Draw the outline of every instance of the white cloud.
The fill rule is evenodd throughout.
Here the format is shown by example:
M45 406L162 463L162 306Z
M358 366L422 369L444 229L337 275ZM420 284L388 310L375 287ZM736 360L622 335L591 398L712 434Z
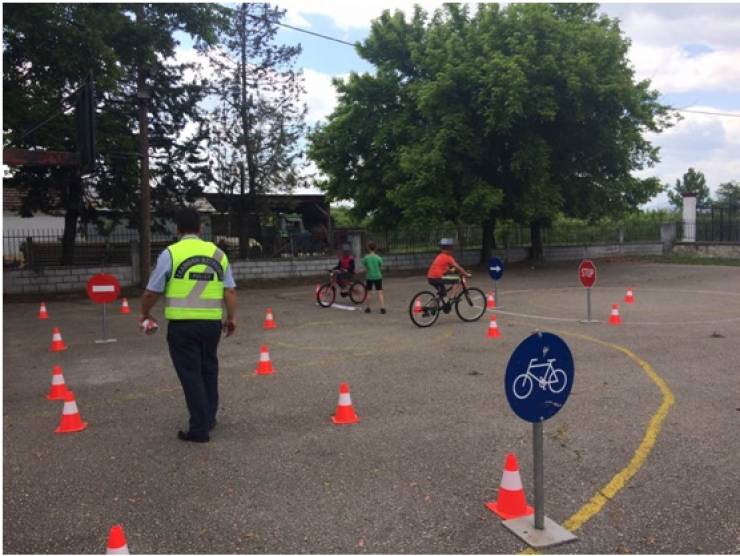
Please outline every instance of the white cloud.
M337 95L331 80L335 77L345 78L347 75L333 75L319 72L307 67L304 71L306 93L305 100L308 107L307 120L312 124L327 117L333 110L337 102Z
M705 91L710 90L722 92L740 91L740 48L702 53L691 56L678 45L670 46L660 46L634 42L630 49L629 56L635 68L637 79L651 79L652 86L664 94L677 93L700 90Z
M691 167L704 173L710 190L714 193L720 183L740 179L740 110L720 110L707 106L698 106L691 109L708 112L721 112L734 114L738 117L719 117L706 114L684 113L684 119L675 126L659 134L648 134L647 138L656 145L661 147L661 162L653 168L641 172L640 176L657 176L664 182L672 186ZM663 195L651 202L650 206L664 205L667 198Z

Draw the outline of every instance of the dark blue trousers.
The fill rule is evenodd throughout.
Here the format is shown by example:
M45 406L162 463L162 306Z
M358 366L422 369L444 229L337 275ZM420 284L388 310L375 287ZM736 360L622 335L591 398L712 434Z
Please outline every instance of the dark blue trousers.
M215 419L218 408L218 368L217 349L222 331L222 324L220 320L172 320L168 324L167 339L171 358L182 386L190 416L189 431L195 436L208 436L209 428Z

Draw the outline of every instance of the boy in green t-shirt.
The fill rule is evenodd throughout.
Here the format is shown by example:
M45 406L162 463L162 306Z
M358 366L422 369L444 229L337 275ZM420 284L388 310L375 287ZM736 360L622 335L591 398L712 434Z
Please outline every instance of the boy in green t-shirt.
M362 263L367 272L366 281L367 296L365 313L371 313L371 291L374 287L378 294L381 307L380 310L381 315L386 313L382 288L382 275L381 268L383 261L381 257L375 253L376 245L374 242L368 242L368 246L369 253L362 259Z

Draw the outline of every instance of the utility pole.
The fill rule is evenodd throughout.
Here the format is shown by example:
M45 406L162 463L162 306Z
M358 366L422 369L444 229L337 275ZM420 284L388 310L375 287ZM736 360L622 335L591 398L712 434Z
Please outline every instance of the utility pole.
M149 101L151 94L146 82L148 75L148 66L141 62L138 64L137 87L139 135L140 181L140 228L139 232L140 240L140 274L143 288L148 283L151 264L151 228L150 207L149 159L148 118ZM138 24L143 25L144 17L144 4L137 4L135 10Z

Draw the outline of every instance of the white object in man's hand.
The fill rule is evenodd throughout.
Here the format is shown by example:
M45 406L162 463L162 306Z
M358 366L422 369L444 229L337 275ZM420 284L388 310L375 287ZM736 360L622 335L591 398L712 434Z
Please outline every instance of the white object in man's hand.
M153 335L159 330L159 326L155 319L151 317L146 318L142 318L140 321L140 326L143 332L148 335Z

